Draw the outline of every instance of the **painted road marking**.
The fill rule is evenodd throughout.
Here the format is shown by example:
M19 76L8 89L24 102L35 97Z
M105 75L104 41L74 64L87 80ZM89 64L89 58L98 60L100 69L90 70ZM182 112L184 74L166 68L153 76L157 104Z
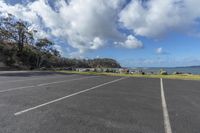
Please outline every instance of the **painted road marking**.
M47 86L48 85L62 83L68 81L72 81L79 80L93 78L98 77L100 76L92 76L90 77L86 77L74 79L67 80L59 81L58 81L47 83L40 84L36 85L40 87L41 86Z
M161 89L161 97L162 103L163 113L164 123L165 133L172 133L171 124L170 123L168 111L166 102L164 90L163 84L163 80L161 77L160 81Z
M35 78L21 79L17 80L5 81L0 82L1 83L9 83L23 81L33 80L42 79L46 79L59 78L57 77L37 77ZM71 76L66 76L69 77L73 77L77 75L69 75ZM58 77L61 78L66 78L64 77Z
M3 93L13 91L25 89L30 88L38 87L45 86L53 84L63 83L66 82L79 80L93 78L98 77L100 76L92 76L90 77L86 77L73 79L65 80L54 82L47 83L41 84L30 86L26 86L22 87L12 88L4 90L0 90L0 93Z
M22 87L12 88L4 90L0 90L0 93L3 93L16 90L20 90L28 88L34 88L36 86L26 86Z
M69 98L73 96L75 96L88 91L101 87L112 83L117 82L126 78L128 77L126 77L118 79L108 82L95 86L88 89L83 90L69 95L56 99L42 104L38 105L34 107L23 110L13 114L15 115L16 116L17 116L30 111L34 110L47 105L52 104L59 101Z

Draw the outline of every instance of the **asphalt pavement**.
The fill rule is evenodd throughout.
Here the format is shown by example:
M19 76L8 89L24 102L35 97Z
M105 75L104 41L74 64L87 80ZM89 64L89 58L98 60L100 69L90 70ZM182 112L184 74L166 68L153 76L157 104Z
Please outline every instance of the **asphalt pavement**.
M68 74L64 74L52 72L15 72L11 73L0 73L0 133L200 133L200 124L200 82L198 81L175 80L159 79L133 78L122 77L102 76L86 75ZM162 89L164 93L162 94Z

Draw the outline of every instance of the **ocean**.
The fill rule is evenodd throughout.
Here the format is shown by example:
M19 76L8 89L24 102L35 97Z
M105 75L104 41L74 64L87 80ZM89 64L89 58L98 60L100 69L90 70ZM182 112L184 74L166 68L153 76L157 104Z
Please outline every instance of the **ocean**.
M200 74L200 67L193 67L195 68L191 67L182 67L178 68L180 67L174 68L163 68L156 67L152 68L132 68L132 70L141 70L147 73L153 72L154 73L159 73L159 72L161 69L168 72L168 74L172 74L174 72L190 73L193 74Z

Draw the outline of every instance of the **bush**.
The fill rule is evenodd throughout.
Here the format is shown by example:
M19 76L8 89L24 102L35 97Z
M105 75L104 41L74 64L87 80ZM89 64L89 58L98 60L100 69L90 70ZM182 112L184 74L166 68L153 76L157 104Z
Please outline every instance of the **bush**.
M173 76L174 75L182 74L182 72L173 72Z
M37 52L28 47L25 47L21 53L20 54L20 58L24 65L25 65L31 68L32 69L34 69L36 67L37 61L38 56L39 56Z
M141 72L142 75L145 75L145 72Z
M8 66L13 66L16 62L16 55L17 53L15 47L10 49L8 48L3 48L3 51L2 52L4 56L4 63Z
M105 72L108 73L111 71L108 69L106 69Z
M4 47L2 46L4 45L0 44L0 51L2 52Z
M160 74L163 75L168 75L167 71L160 71Z

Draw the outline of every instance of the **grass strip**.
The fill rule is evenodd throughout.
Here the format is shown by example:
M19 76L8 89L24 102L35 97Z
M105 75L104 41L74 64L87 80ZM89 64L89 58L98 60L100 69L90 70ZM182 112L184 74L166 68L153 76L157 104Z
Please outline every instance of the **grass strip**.
M149 78L157 78L172 79L190 80L200 80L200 75L184 74L178 74L174 75L176 74L172 75L174 74L167 75L151 74L141 75L143 74L128 74L114 73L98 72L85 72L71 71L61 70L63 71L58 71L58 72L71 74L75 74L90 75L97 75L112 76L130 77L134 77Z

